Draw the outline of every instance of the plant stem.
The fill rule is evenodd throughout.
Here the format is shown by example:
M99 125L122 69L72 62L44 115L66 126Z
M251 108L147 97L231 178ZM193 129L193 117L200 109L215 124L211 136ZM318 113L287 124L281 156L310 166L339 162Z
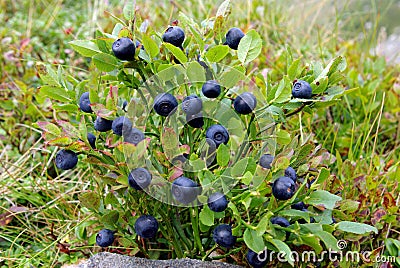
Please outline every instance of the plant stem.
M202 245L200 236L199 232L198 219L198 208L196 205L193 209L192 207L191 215L191 219L193 231L195 243L198 250L199 249L202 255L204 254L203 246Z

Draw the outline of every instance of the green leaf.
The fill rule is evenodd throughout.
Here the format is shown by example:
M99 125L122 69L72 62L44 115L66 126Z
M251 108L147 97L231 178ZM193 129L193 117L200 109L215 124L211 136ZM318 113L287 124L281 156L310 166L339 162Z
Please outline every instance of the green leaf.
M240 41L239 45L238 46L238 57L242 64L246 64L256 59L261 52L262 48L262 40L258 33L254 30L250 30Z
M341 221L335 225L337 229L343 231L356 234L367 234L365 233L373 232L377 234L378 232L377 228L373 227L373 226L361 223L345 221Z
M336 238L331 234L325 231L319 231L313 233L318 236L322 241L325 245L327 249L331 250L338 251L339 249L337 245L338 242Z
M247 171L254 173L256 166L254 159L248 157L240 160L232 167L231 174L232 177L239 177L243 176L246 172Z
M265 250L265 244L262 236L259 236L255 230L247 229L246 229L243 236L244 242L246 243L247 247L257 253L261 252Z
M230 50L228 46L224 45L218 45L209 49L205 54L205 58L210 62L218 62L225 58L227 54L228 54Z
M213 226L214 224L214 212L210 210L208 206L204 206L200 213L199 214L199 218L202 224L203 224L207 226Z
M234 68L231 68L224 72L223 72L218 80L220 81L221 85L227 88L230 88L234 86L241 80L245 79L245 77L244 73L239 70Z
M329 178L330 174L329 170L325 168L322 168L315 182L317 184L321 184L323 183Z
M123 7L123 14L125 19L129 21L133 21L133 20L135 16L135 5L136 1L132 1L128 3Z
M186 63L188 60L186 56L183 51L179 48L169 43L165 43L164 41L163 45L174 55L176 59L178 59L180 63Z
M288 262L290 264L293 266L294 266L294 261L293 257L291 253L291 250L288 245L280 240L276 239L272 239L268 241L275 246L278 249L279 253L284 253L284 256L285 258Z
M112 71L118 67L118 60L114 57L108 54L102 53L98 53L100 54L97 54L92 57L93 61L97 68L101 71L107 72L111 72Z
M265 232L268 226L269 221L271 216L272 216L272 213L268 212L270 213L268 213L262 217L256 228L256 231L258 236L262 236Z
M299 239L300 237L301 244L304 244L309 246L313 248L316 252L318 255L323 249L321 245L320 246L320 241L317 236L316 236L313 234L306 234L304 235L300 235ZM313 256L312 254L311 256ZM317 259L317 256L316 257Z
M293 61L289 68L288 67L288 71L287 73L290 80L294 80L297 76L299 68L300 60L301 59L296 59L298 60Z
M204 69L197 61L192 61L194 62L190 62L187 66L187 75L191 83L201 82L205 82L206 80Z
M114 207L119 206L117 205L121 205L120 204L114 193L110 192L106 195L105 200L105 204L109 204L113 206Z
M82 206L93 210L98 211L98 210L100 206L100 197L94 192L88 192L81 194L78 198L80 201Z
M156 42L149 36L145 34L144 34L142 38L142 42L146 52L149 54L150 58L154 58L160 53L159 48Z
M69 43L75 51L76 51L80 54L85 57L91 57L101 52L95 43L92 42L87 40L76 40L69 42Z
M285 145L289 144L291 142L291 138L289 133L286 131L281 129L276 132L277 140L277 142L280 144Z
M313 88L312 93L315 94L319 94L325 92L326 89L328 84L328 77L324 76L326 77L323 77L318 81L314 81L311 85ZM320 84L318 85L316 85L317 82Z
M111 210L106 213L106 214L101 217L101 221L105 226L111 228L109 227L114 227L117 222L119 218L119 214L118 211L112 210Z
M217 162L219 166L223 167L228 165L230 158L230 151L228 146L224 144L222 144L218 147L217 152Z
M227 17L229 15L230 11L230 0L225 0L225 1L221 3L221 4L218 8L216 15L216 17L222 16L223 17Z
M313 192L303 201L307 204L318 206L322 206L326 208L327 209L334 209L336 202L340 201L341 197L334 195L327 191L323 190L317 190Z
M69 93L64 88L55 86L45 85L43 86L41 86L39 90L39 95L41 95L41 97L47 97L51 99L57 100L63 102L71 102L72 100L70 97Z

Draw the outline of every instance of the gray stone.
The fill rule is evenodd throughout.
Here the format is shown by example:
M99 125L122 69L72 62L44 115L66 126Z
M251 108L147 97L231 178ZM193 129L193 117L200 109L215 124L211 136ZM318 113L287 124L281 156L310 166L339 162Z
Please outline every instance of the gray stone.
M102 252L97 254L93 256L88 260L85 263L79 264L78 268L133 268L137 267L144 268L176 268L181 267L200 268L238 268L242 266L233 265L221 262L203 262L199 260L188 259L162 260L152 260L134 257L127 256L111 253L106 252Z

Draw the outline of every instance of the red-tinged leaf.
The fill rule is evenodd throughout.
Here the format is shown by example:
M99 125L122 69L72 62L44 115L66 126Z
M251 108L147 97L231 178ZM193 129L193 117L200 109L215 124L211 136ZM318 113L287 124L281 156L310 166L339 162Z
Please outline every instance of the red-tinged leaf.
M79 132L73 125L66 121L61 120L57 120L57 124L62 128L64 134L69 137L74 138L78 137L79 136Z
M190 146L188 145L183 145L178 148L180 148L180 152L183 153L190 154Z
M376 225L376 223L378 223L381 219L381 218L387 214L385 210L381 208L378 208L373 214L373 218L372 216L371 221L372 225Z
M169 179L171 181L172 181L181 176L184 174L181 168L177 167L174 167L173 170L173 172Z
M95 103L90 105L92 109L96 115L101 117L105 119L111 120L115 119L114 118L115 111L107 109L106 109L104 105L99 103Z
M179 155L179 149L178 151L179 146L179 142L178 135L173 128L165 128L162 134L161 141L165 153L167 157L171 159L176 156Z
M116 86L110 86L110 89L106 99L106 108L110 110L115 110L116 106L117 106L118 98L118 87Z
M396 206L396 201L392 195L391 193L387 192L384 193L383 201L383 205L385 208L386 209L392 208L392 207Z
M47 145L48 145L64 147L69 145L73 142L71 138L65 136L63 137L58 137L47 142L46 141Z
M76 141L72 143L68 146L67 145L66 149L74 151L78 151L89 150L89 149L84 142L79 140L80 141Z
M44 131L53 135L57 136L61 134L61 131L56 125L49 122L41 121L42 122L37 122L38 126Z

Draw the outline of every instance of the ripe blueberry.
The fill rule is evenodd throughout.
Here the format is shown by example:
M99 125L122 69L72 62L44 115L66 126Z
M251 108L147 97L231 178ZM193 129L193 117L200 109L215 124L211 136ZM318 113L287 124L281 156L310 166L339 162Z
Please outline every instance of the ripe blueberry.
M112 129L112 120L105 119L98 116L95 121L94 126L95 130L102 132L104 132L108 131Z
M90 106L91 102L90 104L89 96L89 92L84 92L81 96L79 100L79 106L81 110L88 113L92 113L93 112L91 107Z
M145 139L145 136L143 132L136 128L132 128L130 132L124 133L124 141L136 145L140 142Z
M177 26L170 26L165 32L162 37L163 41L171 44L177 47L181 48L185 38L185 34L182 28L181 28Z
M128 112L126 110L127 104L128 106L128 101L125 100L122 105L122 110L126 112Z
M176 99L172 94L168 93L162 93L158 95L157 95L154 101L154 105L153 106L156 113L162 116L167 116L175 110L178 105L178 103Z
M241 29L237 28L232 28L227 32L226 37L226 44L231 48L237 51L240 40L244 37L244 34Z
M283 176L284 177L280 177L274 181L272 188L272 192L275 197L279 200L287 200L291 198L294 195L295 191L295 184L291 178Z
M221 91L221 88L219 83L215 80L209 80L204 83L202 87L202 91L203 95L209 98L216 98L220 95Z
M115 238L114 237L114 232L108 229L103 229L99 231L99 232L96 236L96 244L101 247L106 247L111 246Z
M172 187L171 190L173 198L179 202L184 204L188 204L196 200L199 193L199 186L192 180L186 177L182 176L178 178L172 183Z
M274 217L270 219L270 221L272 224L276 224L282 227L286 227L290 226L290 225L289 221L285 218L281 217L277 216L279 217Z
M157 220L152 216L150 215L141 215L136 221L134 227L136 233L141 237L146 239L151 238L153 238L156 234L158 230L159 225Z
M257 104L257 102L256 98L252 93L246 92L245 92L236 97L236 98L233 103L234 109L240 114L248 114L252 112L255 108Z
M77 164L78 160L77 154L74 152L70 150L61 149L57 154L55 158L55 163L58 169L67 170L74 168Z
M312 89L309 83L305 81L301 80L299 80L294 83L292 90L292 95L294 98L309 99L312 97Z
M274 159L274 158L275 157L270 154L264 154L260 157L259 164L260 166L267 169L271 169L272 166L271 165Z
M297 174L295 170L291 167L289 167L285 169L285 176L291 178L295 183L297 179Z
M204 120L201 112L197 114L186 114L186 120L187 124L194 128L201 128L204 124Z
M225 127L221 125L216 124L209 127L206 132L206 138L210 139L214 141L217 147L222 143L227 144L229 140L229 134Z
M131 39L126 37L123 37L118 39L114 42L112 46L112 50L114 54L117 58L121 60L132 61L134 60L135 52L135 45Z
M208 201L207 202L210 209L211 210L215 212L220 212L224 211L227 207L228 205L228 201L226 197L223 193L219 192L217 192L212 194L208 197Z
M95 145L96 140L96 136L94 134L90 133L88 133L87 136L88 141L90 145L93 149L96 149L96 143Z
M182 110L187 114L193 115L196 114L200 113L202 109L202 99L195 95L191 95L186 97L185 98L182 103Z
M219 224L213 231L213 240L218 244L224 247L229 248L233 247L236 241L237 237L232 235L232 230L230 225L226 224Z
M149 186L151 182L152 178L152 175L147 169L139 167L141 168L136 168L131 171L128 177L128 182L131 187L137 190L141 190Z
M296 203L292 205L291 204L291 208L297 210L301 210L306 209L306 204L305 206L304 202L299 202L297 203Z
M260 268L265 267L268 261L267 259L266 252L264 251L258 254L250 249L248 249L248 251L246 255L246 258L249 264L254 268Z
M126 135L124 134L129 134L132 129L132 123L129 119L124 116L121 116L112 121L112 127L113 133L119 136Z

